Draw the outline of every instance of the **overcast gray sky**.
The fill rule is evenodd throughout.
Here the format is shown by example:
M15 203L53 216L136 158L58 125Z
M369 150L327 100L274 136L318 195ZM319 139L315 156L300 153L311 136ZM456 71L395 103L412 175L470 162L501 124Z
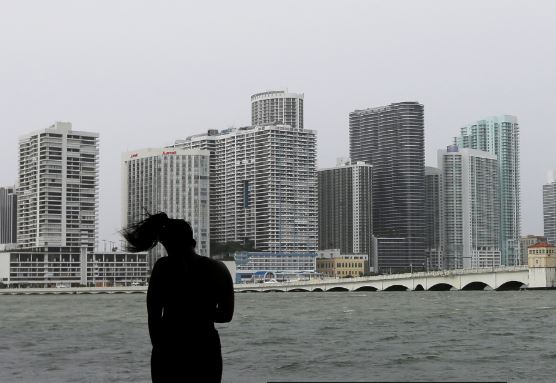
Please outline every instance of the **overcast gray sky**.
M348 155L348 114L351 110L415 99L425 105L426 165L436 166L436 150L449 144L461 126L487 116L499 114L516 114L521 125L522 233L542 234L542 187L547 169L556 168L554 107L556 91L556 1L297 1L112 1L3 1L0 10L0 185L13 184L17 177L17 139L20 134L47 127L55 121L72 121L75 130L100 132L100 239L115 239L120 225L120 154L127 150L165 145L191 134L250 124L250 95L260 91L285 88L305 94L305 127L318 131L318 166L334 165L336 157Z

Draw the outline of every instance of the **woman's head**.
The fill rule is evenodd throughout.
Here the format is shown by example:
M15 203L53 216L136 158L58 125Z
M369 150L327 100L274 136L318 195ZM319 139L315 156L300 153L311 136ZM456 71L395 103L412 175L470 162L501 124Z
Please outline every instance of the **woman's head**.
M185 220L177 219L171 219L163 212L152 215L148 214L147 218L122 230L122 234L128 243L128 249L133 252L144 251L151 249L159 242L163 244L169 254L174 250L190 250L194 249L196 245L191 226Z

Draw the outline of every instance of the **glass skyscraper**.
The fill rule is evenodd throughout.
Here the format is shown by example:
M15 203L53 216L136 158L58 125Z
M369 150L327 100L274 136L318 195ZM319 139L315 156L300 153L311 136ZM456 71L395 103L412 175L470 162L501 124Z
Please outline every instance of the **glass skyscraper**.
M377 247L374 250L378 269L387 272L399 272L426 268L424 247L425 229L425 176L424 153L424 106L416 102L400 102L381 107L353 111L349 116L350 154L352 161L364 161L373 166L373 233Z
M500 238L501 260L502 264L510 266L517 265L521 262L520 251L520 180L519 147L519 125L515 116L503 115L484 119L462 128L459 136L454 138L454 143L460 148L467 148L476 149L488 152L497 156L499 169L499 184L498 188L500 205Z

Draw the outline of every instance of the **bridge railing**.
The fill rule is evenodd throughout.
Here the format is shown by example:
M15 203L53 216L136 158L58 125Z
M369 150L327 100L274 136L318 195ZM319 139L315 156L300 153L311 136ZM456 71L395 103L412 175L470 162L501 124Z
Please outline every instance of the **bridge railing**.
M372 276L345 278L332 277L319 279L312 279L304 281L281 282L275 283L249 283L235 284L234 288L243 290L250 289L270 289L274 286L279 287L286 286L294 288L297 286L320 285L334 283L339 283L346 284L364 282L390 280L435 277L442 277L458 275L497 273L523 271L527 270L528 266L523 266L494 267L486 268L464 269L443 270L424 272L393 274L387 274Z

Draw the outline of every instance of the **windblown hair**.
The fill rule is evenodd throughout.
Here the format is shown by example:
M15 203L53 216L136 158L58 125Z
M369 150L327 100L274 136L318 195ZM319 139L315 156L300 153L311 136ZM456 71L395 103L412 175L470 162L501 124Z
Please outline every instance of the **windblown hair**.
M164 211L156 214L151 214L147 213L147 218L122 230L122 234L128 243L128 250L132 252L138 252L152 249L158 242L183 241L194 249L196 244L190 224L181 219L170 219Z
M161 212L156 214L151 214L147 213L147 217L141 221L127 227L122 230L122 236L127 240L128 246L128 251L134 252L138 252L150 250L159 242L161 233L169 222L169 219L165 212Z

